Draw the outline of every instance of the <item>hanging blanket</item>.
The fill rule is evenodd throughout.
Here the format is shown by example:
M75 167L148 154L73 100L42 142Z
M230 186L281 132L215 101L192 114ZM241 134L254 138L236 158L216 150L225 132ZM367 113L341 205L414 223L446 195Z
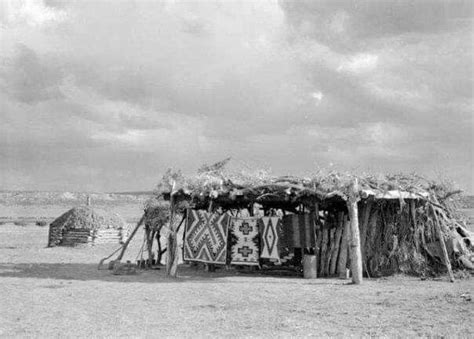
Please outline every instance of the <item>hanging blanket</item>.
M292 215L287 215L282 218L283 225L282 230L280 237L280 247L293 248L311 248L315 246L314 225L314 218L313 214L290 214Z
M202 210L196 210L188 209L184 247L184 260L191 261L197 261L218 264L226 264L227 241L228 229L230 217L226 214L209 213Z
M281 231L281 221L279 217L263 217L260 221L261 247L261 258L270 259L280 260L280 257L278 249L279 247L279 234Z
M258 240L259 234L257 221L259 220L255 218L232 218L230 228L232 234L235 239L235 243L232 245L231 256L231 264L244 265L259 265L259 251Z

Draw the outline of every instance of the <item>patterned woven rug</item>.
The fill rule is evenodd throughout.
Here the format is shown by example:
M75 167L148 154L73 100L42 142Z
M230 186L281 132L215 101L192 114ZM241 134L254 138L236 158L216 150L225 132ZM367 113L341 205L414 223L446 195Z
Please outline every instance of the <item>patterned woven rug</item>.
M226 214L209 213L203 210L196 210L188 209L185 233L184 250L184 260L191 261L197 261L218 264L226 264L227 239L230 217Z
M281 247L294 248L312 248L315 246L314 223L314 218L313 214L306 213L308 214L294 214L283 216L282 221L283 225L282 230L280 237L280 241Z
M278 247L279 239L279 234L281 231L282 225L279 217L264 217L260 219L261 248L261 258L269 259L273 259L279 262L280 258Z
M258 242L259 240L258 219L254 218L231 218L231 224L230 229L232 234L236 240L235 244L232 245L231 256L231 264L244 265L259 265L259 249Z

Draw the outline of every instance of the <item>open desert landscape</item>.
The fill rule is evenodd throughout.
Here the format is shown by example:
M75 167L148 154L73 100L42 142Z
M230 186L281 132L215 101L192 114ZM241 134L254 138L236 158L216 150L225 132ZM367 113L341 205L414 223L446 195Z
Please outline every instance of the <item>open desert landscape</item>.
M362 285L351 285L349 280L329 278L311 280L252 272L220 269L215 272L205 272L199 268L180 265L178 278L165 277L164 269L140 270L134 275L114 275L108 270L98 270L98 262L117 248L119 244L107 244L88 246L47 248L48 226L35 226L36 219L50 220L82 200L83 196L70 200L71 206L55 196L46 201L37 194L33 197L42 204L36 207L29 194L19 193L23 202L3 199L1 211L28 210L26 224L17 225L20 216L4 216L0 229L0 295L0 337L180 337L231 336L243 337L354 336L399 337L413 336L436 337L472 337L474 333L472 322L474 318L474 280L465 274L458 274L455 282L451 284L446 276L423 280L418 277L400 275L375 279L365 279ZM131 227L140 217L146 195L131 195L114 202L108 194L108 207L123 214ZM123 260L136 261L143 239L143 233L137 233ZM92 200L105 206L102 195Z
M350 338L474 338L474 136L474 0L453 0L0 0L0 338Z

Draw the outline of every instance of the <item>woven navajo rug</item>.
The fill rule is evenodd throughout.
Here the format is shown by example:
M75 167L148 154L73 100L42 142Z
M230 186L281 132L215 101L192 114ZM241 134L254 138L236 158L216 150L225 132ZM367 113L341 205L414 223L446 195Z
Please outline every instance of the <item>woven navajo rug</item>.
M259 265L259 248L258 244L259 240L258 219L254 218L231 218L231 224L230 228L232 235L236 238L235 244L232 245L231 254L231 264L244 265Z
M313 214L305 213L307 214L295 214L287 215L282 218L282 225L283 223L282 231L280 235L280 247L293 248L312 248L315 246L314 225L314 218Z
M195 210L189 209L187 215L184 246L184 260L191 261L197 261L218 264L226 264L227 240L230 216L226 214L209 213L202 210Z
M278 262L280 260L279 249L278 251L279 238L279 234L282 228L281 221L279 217L262 217L260 220L261 249L261 253L260 257L267 259L274 259Z

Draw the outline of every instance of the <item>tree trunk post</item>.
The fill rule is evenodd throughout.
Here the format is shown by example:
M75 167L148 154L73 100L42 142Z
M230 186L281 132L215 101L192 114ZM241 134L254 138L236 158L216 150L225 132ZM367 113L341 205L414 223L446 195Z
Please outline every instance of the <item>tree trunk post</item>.
M177 242L177 228L174 223L175 213L175 204L174 202L175 198L172 193L170 200L170 231L167 238L167 254L166 271L166 275L174 278L177 277L178 262L179 258L177 254L178 247Z
M342 236L340 253L339 258L337 270L339 277L339 278L343 279L347 278L346 277L348 250L348 246L350 239L350 223L348 220L346 215L344 215L343 218L343 227L342 225L343 231Z
M318 259L318 249L319 249L317 244L318 242L317 231L319 228L319 205L320 204L316 203L314 205L314 218L313 231L315 243L314 244L314 253L316 257L316 263Z
M352 282L355 284L359 284L362 282L363 278L362 255L361 250L360 236L358 214L358 206L357 204L360 199L358 189L358 184L356 179L350 186L349 190L348 199L346 202L349 213L351 235L349 244L350 248L351 269L352 273Z
M338 257L340 246L344 225L344 216L343 212L338 212L337 223L334 240L334 246L333 251L331 257L331 263L329 273L331 277L337 273L337 269Z
M160 231L159 229L156 233L155 238L157 242L157 257L156 261L157 265L161 265L162 254L162 248L160 238L161 238Z

